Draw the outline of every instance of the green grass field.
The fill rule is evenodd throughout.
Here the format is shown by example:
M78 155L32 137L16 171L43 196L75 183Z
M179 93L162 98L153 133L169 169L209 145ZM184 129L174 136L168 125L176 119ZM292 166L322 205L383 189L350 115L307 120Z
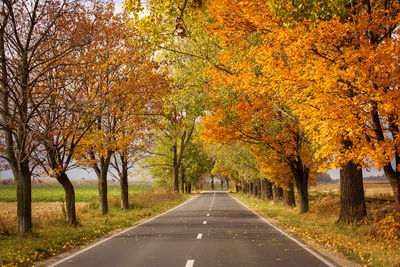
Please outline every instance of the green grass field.
M32 202L61 202L65 200L65 194L63 189L61 185L32 185ZM77 202L87 202L98 198L98 190L97 186L93 185L74 185L75 191L75 198ZM16 202L16 185L0 185L0 202ZM129 185L129 192L138 192L149 191L155 188L151 185ZM120 195L120 186L108 186L108 194L118 196Z

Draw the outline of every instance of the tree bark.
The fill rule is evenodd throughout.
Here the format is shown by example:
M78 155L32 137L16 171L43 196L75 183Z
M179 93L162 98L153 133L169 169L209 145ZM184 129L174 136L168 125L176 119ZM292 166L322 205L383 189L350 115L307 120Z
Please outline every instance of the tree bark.
M265 180L267 179L263 178L260 178L260 183L261 195L261 199L265 201L267 200L266 193L266 185L264 181Z
M261 188L262 184L260 180L258 180L260 179L256 180L257 188L257 198L260 199L262 198L262 193Z
M71 225L76 225L77 221L76 220L76 212L75 199L75 195L74 188L69 178L65 172L61 172L57 177L58 182L63 186L65 194L66 208L66 218L67 222Z
M99 203L100 207L100 211L101 215L104 215L108 213L108 208L107 187L107 179L108 169L110 164L110 160L112 155L112 151L108 151L106 156L105 157L101 156L99 159L99 164L95 163L93 167L98 178ZM92 154L92 158L95 158L93 152Z
M274 185L273 188L273 194L274 204L278 204L282 194L281 193L280 187L276 185Z
M273 200L272 184L269 180L265 179L263 181L265 185L265 188L266 200Z
M175 193L179 193L179 168L177 156L177 147L176 143L173 147L173 161L174 179L174 191Z
M398 208L400 208L400 172L393 170L393 168L389 162L388 166L384 167L384 171L387 178L392 188L395 201Z
M229 178L226 178L227 188L228 191L229 189Z
M293 183L289 181L288 184L289 190L283 190L283 200L282 204L283 206L294 207L296 206L295 202L294 187Z
M186 193L185 192L187 193L187 190L185 190L185 184L186 186L185 177L185 172L183 164L181 166L181 189L182 193Z
M27 161L24 163L20 164L20 172L13 173L17 182L17 219L18 233L26 233L30 232L32 227L31 208L31 175Z
M256 181L251 182L253 183L253 197L258 198L258 185Z
M124 159L121 159L122 165L122 172L120 178L121 198L121 209L126 210L130 209L129 208L129 194L128 175L128 169L127 162L124 162Z
M293 175L294 176L299 200L299 212L301 213L305 213L309 211L308 185L309 177L309 168L303 164L302 158L298 155L293 159L289 159L289 166Z
M364 194L363 183L362 170L360 166L350 161L342 167L340 171L340 216L338 222L345 223L349 223L362 221L366 216L366 208Z
M220 178L221 186L221 190L223 190L224 179L222 178Z
M212 174L211 179L211 190L214 190L214 177Z
M394 164L395 168L392 167L392 163L390 162L384 166L384 172L392 188L394 197L398 208L400 208L400 173L396 168L400 162L400 153L398 147L395 147L395 153ZM384 134L378 110L378 105L375 101L372 106L373 107L371 111L372 123L375 136L377 142L381 142L385 141L385 134ZM393 138L399 138L400 131L399 127L396 122L394 115L388 117L389 129L391 133Z
M98 179L99 201L100 199L99 205L100 203L100 211L101 215L104 215L108 213L108 199L107 192L107 173L106 173L103 171L102 170L100 177L100 179Z

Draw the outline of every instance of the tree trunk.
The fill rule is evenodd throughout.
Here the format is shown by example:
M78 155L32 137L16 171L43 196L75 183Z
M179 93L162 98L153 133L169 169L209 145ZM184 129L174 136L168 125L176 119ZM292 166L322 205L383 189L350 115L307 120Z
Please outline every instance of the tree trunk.
M212 174L211 179L211 190L214 190L214 177Z
M283 190L283 202L282 204L283 206L294 207L296 206L295 202L294 187L293 183L289 181L288 184L289 190Z
M363 184L362 170L360 166L350 161L341 168L340 173L340 216L338 222L345 223L349 223L362 221L366 216L366 208L364 195Z
M226 178L227 188L228 192L229 190L229 178Z
M17 184L17 231L22 234L29 233L32 228L31 203L31 173L29 167L29 162L30 154L26 153L29 140L27 129L28 124L28 103L29 95L28 90L29 74L29 65L27 61L27 49L20 55L22 59L18 64L21 64L19 69L20 73L15 75L21 77L18 93L18 100L21 103L15 105L18 107L18 113L16 114L10 111L10 106L15 106L9 99L10 94L8 78L7 61L5 48L6 44L6 27L9 15L3 9L0 36L0 50L1 72L0 84L1 100L1 110L0 115L3 134L1 142L2 147L5 151L6 157L11 169ZM18 140L14 144L14 137ZM8 125L12 126L10 131ZM17 126L15 130L13 126Z
M257 191L257 183L254 181L252 181L252 194L253 192L252 196L255 198L257 198L257 194L258 196Z
M279 186L275 185L273 187L273 194L274 204L278 204L281 197L281 191Z
M128 170L127 166L122 166L122 176L120 176L121 197L121 209L126 210L130 209L129 208L129 195L128 176ZM125 165L124 162L123 165Z
M223 190L224 179L223 181L222 177L220 180L221 184L221 190Z
M32 227L31 208L31 175L27 161L24 163L19 165L21 171L15 173L13 172L15 179L17 182L17 219L18 233L26 233L30 232Z
M308 187L309 175L309 168L303 164L302 158L300 156L296 156L295 160L291 159L289 165L289 166L293 175L294 176L297 190L299 203L299 212L301 213L305 213L309 211Z
M185 192L187 193L187 190L185 190L185 172L183 164L181 166L181 189L182 193L186 193Z
M271 200L273 199L272 184L269 180L265 179L263 181L265 185L265 188L266 200Z
M399 172L396 170L394 170L390 162L388 165L384 167L384 172L392 188L395 201L398 208L400 208L400 172ZM400 163L400 161L397 155L396 159L396 163Z
M256 180L257 190L257 198L260 199L261 199L262 196L261 195L262 191L261 193L261 182L258 178L258 180Z
M261 195L261 199L265 201L266 199L267 201L266 194L266 183L265 185L264 180L267 180L264 178L260 178L260 183Z
M75 195L74 188L69 178L65 172L61 172L57 177L58 182L63 186L65 192L66 210L66 218L67 222L71 225L76 225L77 221L76 220L76 212L75 199Z
M111 151L108 151L106 157L101 156L99 159L99 165L95 163L93 167L98 178L99 201L101 215L104 215L108 213L108 208L107 187L107 178L108 170L112 153ZM91 158L94 158L93 154Z
M398 164L400 164L400 155L399 148L395 146L394 163L395 168L392 167L392 163L390 161L384 168L384 172L392 188L394 197L398 208L400 208L400 173L397 169ZM378 109L378 105L375 101L372 106L373 107L371 111L373 129L375 133L376 141L379 142L384 142L386 137L385 136L382 125L379 115ZM390 115L387 122L384 124L388 124L392 137L396 141L399 137L400 130L395 118L394 115ZM350 145L349 141L346 145Z
M173 147L173 161L174 179L174 191L175 193L179 193L179 168L177 156L177 148L176 143Z
M100 202L99 201L100 207L100 211L101 215L104 215L108 213L108 206L107 187L107 173L103 171L102 172L100 178L98 181L99 196Z
M303 180L303 182L300 187L296 182L297 193L298 191L299 205L299 212L301 213L305 213L309 211L309 207L308 188L308 178L307 180L306 178L307 182Z
M192 185L190 182L188 185L188 192L187 193L191 194L192 192Z

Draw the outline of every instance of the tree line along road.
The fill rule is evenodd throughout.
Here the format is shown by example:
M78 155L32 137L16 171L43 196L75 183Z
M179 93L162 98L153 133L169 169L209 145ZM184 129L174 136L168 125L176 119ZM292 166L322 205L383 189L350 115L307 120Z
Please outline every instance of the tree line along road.
M239 266L338 266L322 256L299 242L257 215L243 204L225 192L221 191L207 191L197 196L177 207L143 223L97 243L51 265L59 267L64 266L94 266L98 267L105 266L180 266L184 267Z

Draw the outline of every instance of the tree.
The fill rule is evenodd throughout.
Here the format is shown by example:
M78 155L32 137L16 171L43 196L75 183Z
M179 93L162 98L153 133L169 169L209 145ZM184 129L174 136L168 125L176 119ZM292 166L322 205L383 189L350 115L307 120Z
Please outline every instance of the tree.
M208 156L204 150L204 146L198 137L198 128L194 135L194 137L189 144L186 152L183 159L182 165L185 171L184 174L185 179L183 180L186 185L187 190L186 191L187 193L191 193L191 187L193 184L197 184L202 176L203 175L210 172L213 166L213 162ZM183 172L182 175L183 178Z
M152 157L148 158L145 167L152 169L152 176L155 178L164 178L169 185L170 178L169 174L172 174L172 183L175 193L179 193L179 173L183 174L186 168L183 164L185 153L192 138L195 127L195 118L192 119L185 117L186 113L182 109L179 113L175 107L165 118L164 125L158 133L156 144L153 149ZM169 170L162 175L163 170Z
M96 19L97 27L101 30L89 48L84 71L88 77L87 94L96 98L89 110L97 118L93 126L79 145L79 153L76 157L81 159L83 164L93 168L98 178L100 205L100 211L102 215L108 213L107 190L107 175L114 153L118 152L119 161L115 156L113 165L120 164L116 171L121 174L122 206L127 208L127 173L129 166L129 158L133 159L138 149L142 149L138 143L145 141L147 134L151 135L148 126L154 120L147 117L157 115L161 112L162 97L170 91L168 80L163 73L159 71L159 65L144 57L141 43L136 41L137 33L127 26L127 15L115 14L109 10L103 10Z
M79 12L75 12L67 24L71 27L77 29L77 33L73 37L77 47L70 53L62 59L61 64L52 68L45 76L44 82L40 85L43 87L56 89L49 98L47 98L39 108L39 115L35 121L41 130L38 134L40 137L40 146L35 152L35 161L42 167L45 175L55 177L63 187L65 192L66 208L66 220L72 225L76 225L75 194L73 186L67 174L68 170L75 167L75 162L73 159L75 149L84 136L90 129L97 118L88 110L95 99L88 97L85 90L88 80L83 70L85 65L82 63L86 59L88 48L92 42L102 29L95 27L93 19L90 14L98 14L104 12L104 10L113 10L113 6L103 2L94 2L80 7Z
M31 176L36 164L32 164L32 154L39 144L37 135L39 131L35 121L38 116L39 108L52 94L56 89L43 86L47 73L60 63L62 59L76 47L73 37L80 30L76 28L67 29L66 25L73 25L73 15L79 7L78 2L74 1L49 1L33 0L31 1L2 1L1 6L0 48L1 72L1 127L5 140L5 145L3 157L8 161L17 184L17 210L18 232L23 233L29 232L32 226L31 217Z
M349 14L345 2L341 1L331 3L324 1L314 1L308 2L304 5L295 2L283 1L276 3L272 1L251 3L244 1L232 3L228 1L210 3L209 12L219 20L214 20L212 30L220 38L226 52L222 53L220 57L222 62L233 62L230 68L236 77L249 81L242 86L243 90L248 88L261 94L269 94L275 99L285 99L284 103L299 120L300 126L306 132L316 151L315 155L318 159L325 160L339 156L354 153L356 144L352 142L350 146L346 145L349 134L348 125L354 125L354 117L348 101L341 104L337 103L338 98L336 92L342 90L337 85L342 77L331 75L332 71L322 71L321 62L327 59L325 52L337 52L335 45L331 46L331 32L330 27L321 28L321 32L314 31L325 22L340 21L334 17L339 15L343 18ZM365 209L361 209L365 204L362 190L357 190L360 201L348 202L353 204L345 206L341 205L343 209L358 211L359 215L350 217L357 220L365 215ZM359 168L350 157L338 164L344 169ZM349 179L353 186L362 187L361 179ZM329 151L316 141L324 142L334 149ZM342 116L353 119L346 121L347 126L343 125L341 120ZM334 71L338 70L344 74L349 69L344 70L335 66ZM329 95L326 91L322 92L321 87L336 93ZM314 48L322 48L327 51L320 53ZM320 78L325 80L327 84L320 84ZM332 110L331 116L327 116L327 110ZM241 9L240 13L235 12L239 5ZM365 154L357 152L358 157ZM323 44L316 41L319 37ZM232 41L241 40L239 44ZM331 64L328 59L325 64ZM318 72L318 78L314 75ZM322 98L328 102L322 102ZM318 99L317 94L322 97Z
M275 159L286 166L292 175L283 177L289 181L277 182L275 176L270 177L266 176L270 181L274 181L290 190L291 179L295 181L300 203L299 208L301 213L308 212L308 189L310 174L312 179L318 164L313 158L313 151L308 141L305 131L301 129L298 120L284 104L285 102L276 94L260 94L253 92L247 92L242 81L250 78L248 72L242 73L236 73L234 77L227 78L219 72L214 75L213 85L215 84L214 94L212 95L214 102L214 113L205 118L203 135L206 139L221 142L228 140L236 140L249 143L253 153L271 153L275 155L268 160ZM258 82L256 76L254 83ZM256 157L259 161L262 157Z

